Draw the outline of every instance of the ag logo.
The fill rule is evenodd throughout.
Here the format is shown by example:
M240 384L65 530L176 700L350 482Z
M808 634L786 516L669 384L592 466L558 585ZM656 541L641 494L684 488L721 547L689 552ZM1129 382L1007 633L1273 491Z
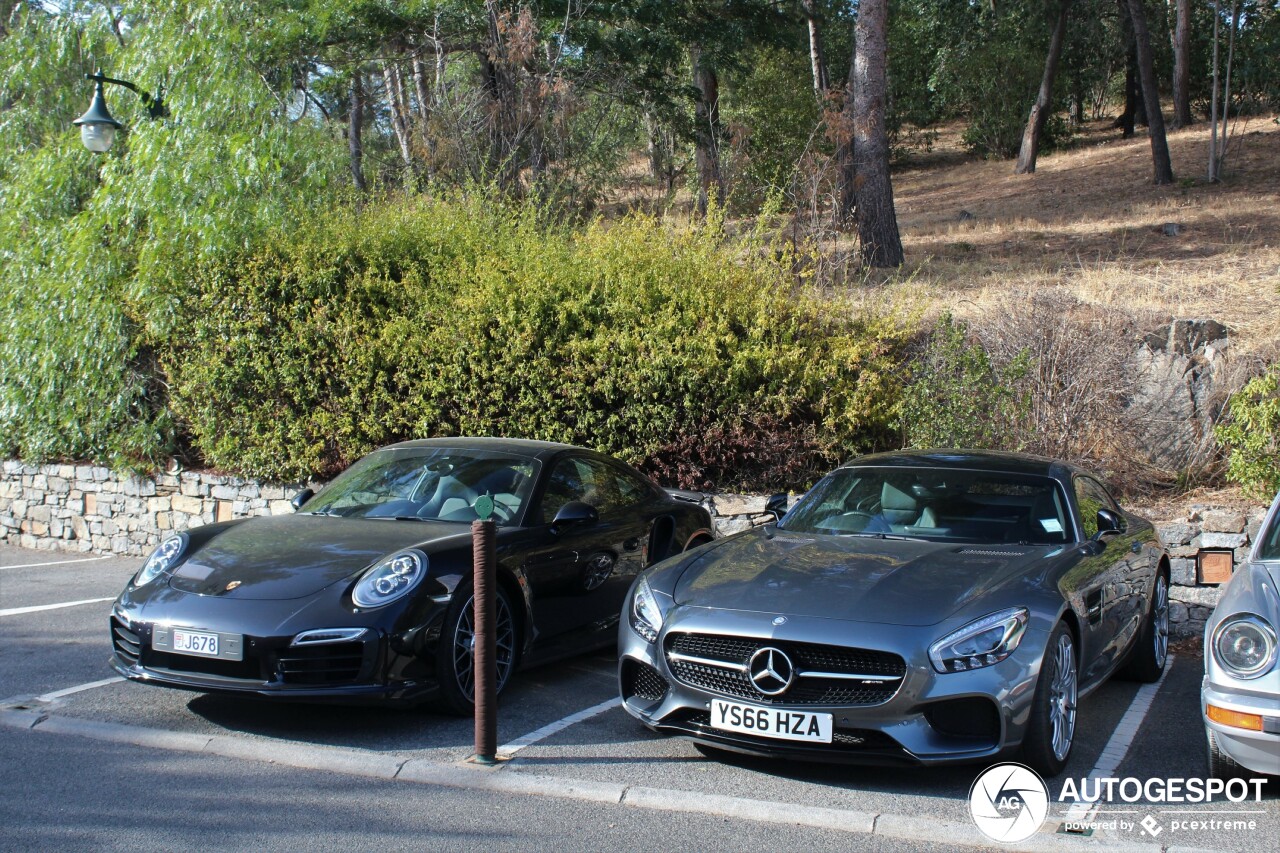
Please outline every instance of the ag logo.
M1006 763L993 766L978 776L970 790L969 805L974 822L983 834L998 842L1021 842L1038 831L1048 814L1049 802L1047 787L1038 774L1021 764Z

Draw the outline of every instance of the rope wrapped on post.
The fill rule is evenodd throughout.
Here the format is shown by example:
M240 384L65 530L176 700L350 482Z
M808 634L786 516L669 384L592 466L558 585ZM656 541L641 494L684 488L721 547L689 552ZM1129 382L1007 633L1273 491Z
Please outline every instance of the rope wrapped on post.
M493 520L477 520L472 523L473 553L474 623L474 697L475 747L474 762L482 764L496 764L497 736L496 697L496 636L494 620L496 608L496 526Z

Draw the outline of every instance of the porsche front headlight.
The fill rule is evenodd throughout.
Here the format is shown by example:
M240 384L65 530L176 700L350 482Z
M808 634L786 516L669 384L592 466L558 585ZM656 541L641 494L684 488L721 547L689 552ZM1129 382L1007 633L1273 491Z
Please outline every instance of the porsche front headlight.
M1019 607L994 613L970 623L938 640L929 648L929 655L935 669L941 673L968 671L996 664L1008 657L1018 646L1025 632L1029 616L1027 608Z
M188 542L187 534L177 534L164 539L152 553L142 568L135 577L134 582L135 586L142 586L151 582L174 566L179 559L185 552Z
M418 585L427 571L428 561L426 555L416 551L403 551L392 555L367 570L354 587L351 597L356 605L363 608L375 608L391 603L405 596Z
M1248 613L1237 613L1225 619L1216 630L1213 645L1213 652L1216 659L1231 676L1242 679L1253 679L1267 673L1275 666L1277 658L1277 639L1275 631L1268 621L1259 616Z

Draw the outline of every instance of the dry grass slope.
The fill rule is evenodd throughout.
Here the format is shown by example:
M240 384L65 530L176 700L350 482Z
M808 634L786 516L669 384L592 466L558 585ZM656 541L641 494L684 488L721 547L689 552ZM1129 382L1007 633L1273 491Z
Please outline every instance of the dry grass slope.
M978 161L958 156L958 134L944 134L934 151L894 173L897 210L912 275L910 288L933 310L948 306L958 315L975 319L1013 299L1044 290L1062 291L1094 306L1119 308L1131 316L1213 318L1230 327L1236 352L1271 360L1280 346L1280 124L1269 118L1253 118L1235 140L1224 181L1215 186L1205 182L1209 131L1202 125L1169 134L1177 184L1167 187L1152 186L1149 142L1142 137L1124 141L1103 122L1085 130L1074 149L1041 157L1036 175L1014 176L1011 161Z

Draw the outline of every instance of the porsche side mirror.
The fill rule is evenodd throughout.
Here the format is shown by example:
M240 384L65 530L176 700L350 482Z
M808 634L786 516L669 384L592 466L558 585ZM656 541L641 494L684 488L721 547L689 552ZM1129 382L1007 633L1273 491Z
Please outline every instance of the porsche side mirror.
M1096 518L1097 532L1094 538L1100 541L1105 537L1124 533L1126 527L1123 517L1111 510L1106 508L1098 510Z
M551 527L553 532L558 532L563 529L577 525L588 525L596 523L599 518L598 512L592 505L579 501L570 501L561 507L554 518Z
M765 513L774 515L776 521L780 521L787 511L788 507L788 495L781 493L770 495L767 501L764 510Z
M295 511L299 511L305 503L311 499L315 494L314 490L310 488L304 488L293 497L290 502Z

